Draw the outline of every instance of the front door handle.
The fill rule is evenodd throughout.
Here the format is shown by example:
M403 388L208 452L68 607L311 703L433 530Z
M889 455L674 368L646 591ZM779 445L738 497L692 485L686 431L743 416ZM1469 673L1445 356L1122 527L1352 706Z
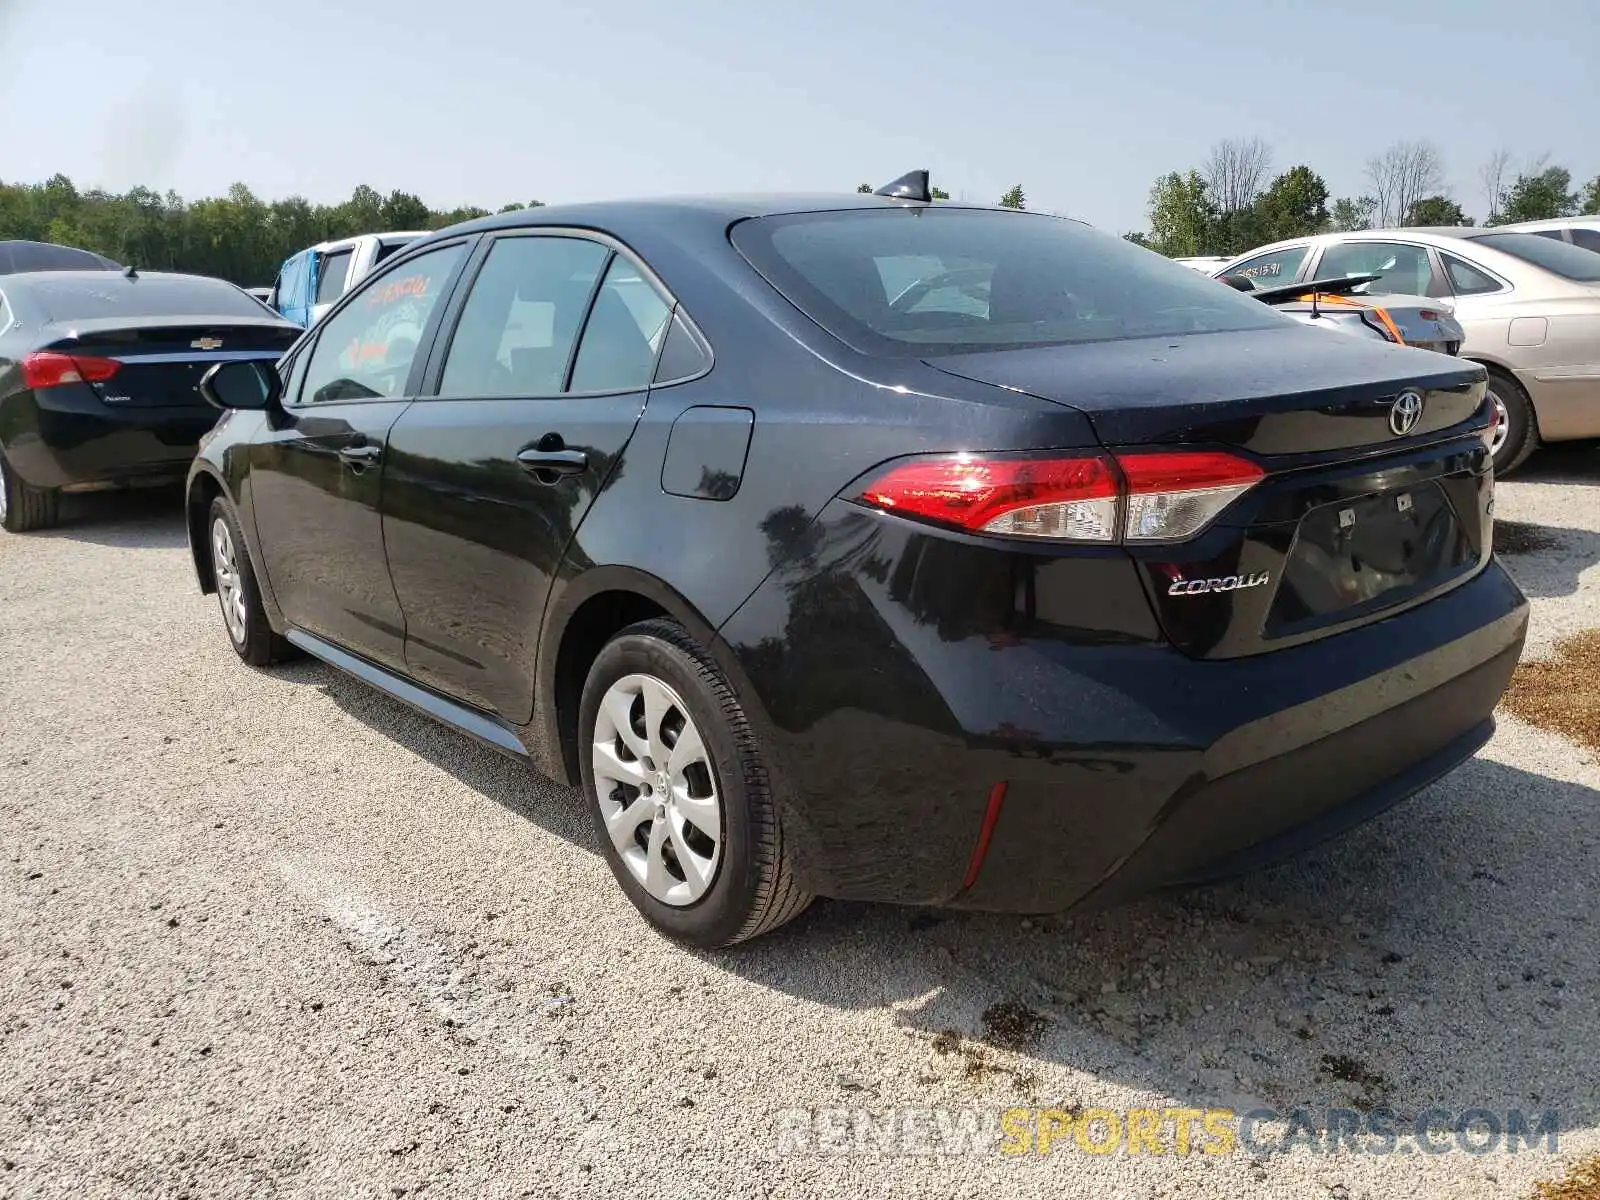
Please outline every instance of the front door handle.
M380 458L382 451L380 446L368 443L345 446L337 451L339 456L344 462L356 467L363 467L372 464Z
M567 449L543 449L532 447L518 452L517 461L525 468L540 475L547 474L554 477L568 477L580 474L588 468L588 457L584 451Z

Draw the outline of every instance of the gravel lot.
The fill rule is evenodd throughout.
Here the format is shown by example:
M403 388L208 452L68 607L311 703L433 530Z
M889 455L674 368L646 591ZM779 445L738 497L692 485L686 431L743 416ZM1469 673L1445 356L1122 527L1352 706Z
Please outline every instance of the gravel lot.
M822 903L788 929L736 955L689 954L650 934L612 883L576 796L310 661L257 673L230 652L214 603L194 591L176 496L79 500L69 525L49 535L0 536L0 1195L21 1197L658 1195L663 1196L1518 1196L1600 1146L1600 1095L1596 1082L1600 767L1588 751L1507 718L1487 750L1447 781L1337 844L1235 884L1074 920L1032 920ZM1405 1118L1430 1106L1560 1112L1560 1152L1420 1155L1086 1156L777 1155L780 1109L1230 1105L1288 1107L1387 1103ZM1500 491L1499 517L1543 527L1546 548L1506 558L1536 605L1529 655L1548 654L1557 635L1600 624L1600 450L1547 453Z

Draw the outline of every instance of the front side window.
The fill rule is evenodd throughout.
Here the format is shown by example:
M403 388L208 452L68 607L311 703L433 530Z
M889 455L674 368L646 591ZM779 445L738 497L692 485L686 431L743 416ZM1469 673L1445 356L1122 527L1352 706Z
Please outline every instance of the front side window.
M831 334L869 354L926 356L985 349L1277 327L1288 320L1267 307L1188 268L1074 221L1042 215L940 207L861 209L749 219L734 227L733 243L769 283Z
M1436 294L1431 265L1426 248L1409 244L1373 241L1354 241L1334 245L1327 248L1314 273L1322 282L1357 275L1379 275L1379 279L1356 290L1374 294L1388 293L1423 296Z
M1584 228L1574 228L1570 231L1573 244L1581 248L1594 252L1600 252L1600 230L1595 230Z
M611 252L607 247L586 239L556 236L506 237L495 241L465 303L449 347L440 384L440 395L483 397L542 396L562 393L569 359L597 281Z
M306 371L303 396L309 403L401 396L426 328L442 292L465 253L465 245L459 243L426 253L366 283L364 289L324 322Z
M320 304L331 303L338 300L343 294L353 251L347 250L323 257L320 262L317 289L316 303Z
M1226 273L1231 276L1241 276L1249 279L1260 289L1294 282L1309 251L1309 244L1278 249L1245 260Z
M629 260L619 255L613 259L586 323L571 378L570 391L581 392L642 389L649 386L671 312L670 306Z

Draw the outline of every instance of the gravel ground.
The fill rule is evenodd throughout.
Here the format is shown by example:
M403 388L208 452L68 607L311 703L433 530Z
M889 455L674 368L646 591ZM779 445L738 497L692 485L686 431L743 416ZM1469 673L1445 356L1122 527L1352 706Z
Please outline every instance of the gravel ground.
M1518 1196L1600 1146L1596 1071L1600 765L1568 743L1508 718L1480 757L1405 806L1329 847L1237 883L1074 920L1032 920L829 903L737 955L688 954L650 933L624 901L597 852L577 796L309 661L259 673L235 661L212 601L194 592L176 498L148 495L79 502L68 526L49 535L0 536L0 1195L21 1197L658 1195L665 1196ZM1001 1155L778 1153L785 1109L998 1111L1009 1106L1290 1107L1391 1106L1404 1120L1429 1107L1560 1112L1558 1153L1328 1154ZM1506 558L1535 603L1534 656L1562 633L1600 624L1600 458L1594 450L1547 454L1500 492L1500 518L1541 527L1543 550Z

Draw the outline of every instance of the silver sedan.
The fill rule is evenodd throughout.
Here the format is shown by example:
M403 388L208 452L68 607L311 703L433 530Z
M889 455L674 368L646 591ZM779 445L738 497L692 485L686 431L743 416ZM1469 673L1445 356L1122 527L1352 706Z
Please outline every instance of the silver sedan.
M1499 418L1494 443L1496 472L1513 471L1540 443L1600 437L1600 255L1567 242L1515 230L1467 228L1363 230L1290 240L1254 250L1213 271L1213 275L1244 274L1261 286L1355 275L1379 275L1367 291L1422 295L1451 303L1465 334L1459 353L1489 368L1489 392Z

